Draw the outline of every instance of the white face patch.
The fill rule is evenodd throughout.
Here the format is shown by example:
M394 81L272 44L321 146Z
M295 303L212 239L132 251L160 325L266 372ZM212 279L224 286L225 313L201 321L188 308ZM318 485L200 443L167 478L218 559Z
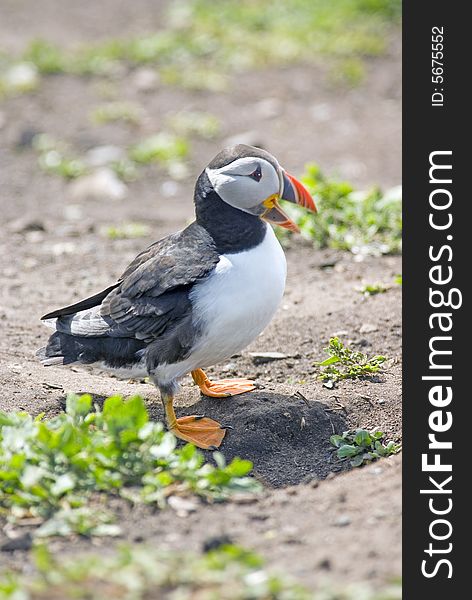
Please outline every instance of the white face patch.
M245 157L236 160L229 164L218 169L207 168L206 172L215 192L228 204L246 212L252 213L251 209L261 204L269 197L280 192L281 188L281 181L278 173L274 166L264 159L253 157ZM259 170L260 178L255 178L250 175Z

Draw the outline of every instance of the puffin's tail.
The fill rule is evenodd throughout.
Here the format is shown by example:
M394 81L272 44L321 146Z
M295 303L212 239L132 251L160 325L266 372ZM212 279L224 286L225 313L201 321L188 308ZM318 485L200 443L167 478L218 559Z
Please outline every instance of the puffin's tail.
M50 336L46 346L39 349L36 354L44 366L63 365L72 364L77 362L86 363L96 362L98 357L89 352L89 357L85 351L85 349L79 338L57 331Z
M39 349L36 354L44 366L67 365L75 363L90 364L98 362L104 362L112 368L118 368L127 365L132 365L141 360L146 345L143 341L132 338L118 337L86 337L73 335L56 330L50 337L46 346Z

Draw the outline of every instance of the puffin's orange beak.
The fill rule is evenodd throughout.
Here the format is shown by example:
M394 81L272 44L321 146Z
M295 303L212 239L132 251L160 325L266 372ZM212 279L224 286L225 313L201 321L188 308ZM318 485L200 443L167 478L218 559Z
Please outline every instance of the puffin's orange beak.
M317 212L316 206L310 193L307 188L297 179L283 170L283 190L280 199L295 203L313 212ZM283 227L295 232L300 232L298 227L281 208L277 201L279 196L275 195L265 200L263 204L267 208L266 212L262 215L264 219L272 223Z

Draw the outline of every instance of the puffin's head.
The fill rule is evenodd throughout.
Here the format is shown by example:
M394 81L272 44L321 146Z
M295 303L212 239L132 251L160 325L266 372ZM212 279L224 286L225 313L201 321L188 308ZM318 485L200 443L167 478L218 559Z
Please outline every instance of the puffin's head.
M285 171L271 154L259 148L240 144L223 150L211 161L205 171L214 190L224 202L235 208L291 230L298 232L298 227L285 213L278 204L279 199L286 200L300 205L316 213L317 209L311 195L302 183Z

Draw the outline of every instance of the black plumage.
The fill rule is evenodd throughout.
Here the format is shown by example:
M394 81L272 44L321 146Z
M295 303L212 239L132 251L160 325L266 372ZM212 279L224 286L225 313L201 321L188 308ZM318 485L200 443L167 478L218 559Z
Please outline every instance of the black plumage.
M44 365L59 364L69 364L73 362L91 363L103 361L109 368L129 367L144 360L147 370L151 372L159 364L184 359L190 351L196 332L191 319L192 306L189 297L192 285L209 274L217 264L219 256L212 238L202 226L195 222L182 231L171 235L155 243L133 260L116 283L99 293L82 301L47 314L42 319L56 318L55 326L56 331L50 338L46 347L37 352Z

